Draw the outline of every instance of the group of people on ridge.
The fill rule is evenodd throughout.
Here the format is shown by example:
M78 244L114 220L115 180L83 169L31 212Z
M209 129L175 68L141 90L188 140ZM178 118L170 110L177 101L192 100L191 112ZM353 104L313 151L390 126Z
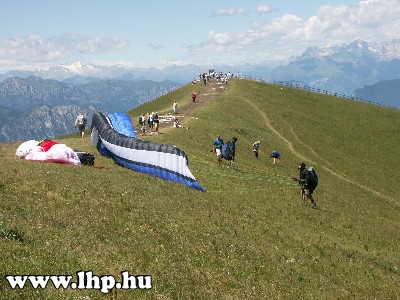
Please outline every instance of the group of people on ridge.
M318 177L313 168L307 168L305 163L303 162L298 165L299 177L297 178L291 175L291 179L298 182L301 188L301 203L305 205L306 199L311 201L311 207L316 209L316 203L313 197L313 193L318 184ZM216 138L213 142L211 151L215 153L219 164L221 165L223 159L228 160L232 168L235 161L237 137L234 137L225 144L219 133ZM159 117L157 112L142 114L139 118L139 123L141 127L141 136L146 135L146 124L152 133L154 132L158 133L159 125ZM75 121L75 127L79 129L81 138L84 138L85 128L88 121L82 112L80 112ZM281 156L279 152L274 150L268 157L273 159L273 164L280 161ZM259 154L260 140L254 142L252 146L254 155L258 160ZM178 128L190 128L181 125L178 118L174 119L173 127ZM176 100L173 105L173 110L174 114L178 114L178 105ZM194 90L191 96L194 103L196 99L196 94ZM203 74L202 78L206 81L210 79Z
M229 146L229 153L230 157L225 157L226 155L222 152L224 144L223 140L220 135L221 134L217 134L217 138L214 141L212 145L213 147L213 152L216 153L218 161L221 163L223 158L234 161L236 147L235 149L235 143L237 139L238 138L234 137L228 142ZM269 157L274 159L273 160L273 164L280 161L280 153L274 150L270 155ZM257 141L253 143L253 151L257 159L259 157L259 153L260 141Z
M273 158L273 164L277 163L275 162L280 162L280 157L281 159L280 153L274 150L273 150L269 157L269 158ZM259 157L259 153L260 141L257 141L253 143L253 151L255 155L255 158L257 158Z
M311 207L314 208L316 207L316 203L313 197L313 193L318 184L318 176L313 168L306 168L306 163L301 163L298 165L299 177L295 179L292 175L292 180L296 181L300 184L301 188L301 201L304 205L307 197L311 202ZM212 151L216 154L219 164L222 164L222 158L230 161L232 167L235 159L236 145L237 138L233 137L229 142L225 144L219 133L217 136L212 145L213 149ZM268 157L273 158L274 164L280 161L280 154L276 151L272 151L271 155ZM256 141L253 145L253 152L255 153L255 157L258 158L258 153L260 141Z
M146 124L150 130L151 134L152 133L154 132L158 134L159 132L159 119L158 112L153 112L150 114L151 113L144 114L142 114L139 118L139 124L141 127L141 134L142 136L147 135L146 132Z
M232 167L235 159L236 147L235 142L236 144L237 139L238 138L234 137L225 145L223 139L222 139L220 134L217 134L217 137L212 144L213 148L212 152L216 153L219 164L222 164L222 160L223 158L229 161L230 161Z

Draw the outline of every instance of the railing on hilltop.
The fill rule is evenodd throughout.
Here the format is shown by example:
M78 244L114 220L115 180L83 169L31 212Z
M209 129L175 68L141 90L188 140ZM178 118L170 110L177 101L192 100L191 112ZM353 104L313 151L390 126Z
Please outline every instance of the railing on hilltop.
M244 76L244 78L261 82L277 84L278 85L309 91L322 94L329 95L342 98L345 99L356 101L373 104L376 105L393 109L399 110L400 108L388 105L383 104L376 102L352 96L350 96L340 93L324 90L326 89L314 88L304 84L298 83L293 83L282 81L277 81L269 82L251 77Z
M250 76L242 75L241 74L239 78L237 75L233 75L232 78L236 78L252 80L260 82L269 83L275 84L292 88L309 91L322 94L327 95L338 97L345 99L367 103L389 108L397 110L400 110L400 108L388 105L383 104L376 102L352 96L349 96L341 93L329 91L324 89L317 88L311 87L307 85L299 83L294 83L282 81L274 81L270 82L260 79L255 78ZM175 90L180 88L190 83L190 82L178 85L164 92L146 100L140 103L137 107L142 105L148 102L150 102Z

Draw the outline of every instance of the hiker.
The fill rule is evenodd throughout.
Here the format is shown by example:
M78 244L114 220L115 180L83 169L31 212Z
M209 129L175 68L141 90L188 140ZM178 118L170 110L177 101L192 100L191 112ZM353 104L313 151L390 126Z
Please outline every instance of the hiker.
M174 101L173 108L173 112L176 114L178 114L178 105L176 101Z
M184 128L189 129L189 127L184 127L186 126L181 125L178 118L176 118L174 122L173 127L178 128Z
M75 128L79 127L77 128L79 129L81 138L84 138L85 129L87 122L87 120L84 115L83 112L80 112L75 121Z
M142 136L146 135L146 115L143 113L139 120L140 120L139 122L141 126L141 134Z
M151 133L153 132L154 122L153 123L154 112L150 113L152 114L148 113L147 120L149 128Z
M298 181L301 186L301 192L302 204L305 204L305 198L310 199L311 201L311 207L314 208L316 207L316 203L314 200L312 195L316 186L316 185L311 177L311 175L309 171L306 167L306 163L300 163L298 167L299 173L299 177Z
M236 144L237 138L235 137L233 137L230 144L230 157L231 155L232 162L234 162L236 147L235 142Z
M156 133L159 134L159 119L158 112L156 112L153 117L153 121L154 127Z
M196 97L197 96L194 90L191 95L193 103L194 101L195 103Z
M275 165L276 161L280 162L280 153L274 150L270 155L269 158L273 158L273 165L274 163Z
M237 138L233 136L232 140L228 141L229 142L225 144L222 149L222 157L230 162L232 168L235 160L236 147L235 142L236 144Z
M213 145L213 152L216 153L217 157L217 159L220 165L222 162L222 160L221 151L224 144L223 140L220 135L221 134L217 134L217 138L214 141L212 147Z
M253 151L255 155L256 158L258 158L258 153L260 142L261 141L257 141L253 143Z

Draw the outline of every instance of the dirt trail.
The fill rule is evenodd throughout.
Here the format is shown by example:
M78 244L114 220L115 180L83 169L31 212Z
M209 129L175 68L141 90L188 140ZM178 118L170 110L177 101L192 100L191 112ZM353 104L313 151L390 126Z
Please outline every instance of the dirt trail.
M256 110L260 113L263 118L266 125L275 135L286 143L290 151L302 161L307 161L315 165L316 163L310 159L304 156L295 149L292 142L285 138L277 129L273 127L266 113L259 109L256 104L255 104L249 99L244 100ZM381 198L385 199L399 206L400 204L398 201L371 188L363 185L344 176L331 169L331 168L324 165L319 164L321 167L331 174L341 179L342 180L354 185ZM312 151L318 158L328 165L332 166L330 163L326 162L322 159L313 151ZM294 132L292 133L297 141L298 139Z
M196 84L192 84L192 90L196 91L197 95L195 103L193 103L190 93L187 98L188 103L178 108L179 114L174 115L170 115L179 118L181 122L183 119L193 117L196 111L202 106L214 100L218 96L220 95L229 88L229 84L227 85L221 82L217 82L216 79L212 79L211 81L207 82L206 87L203 82L197 82ZM173 120L160 123L160 129L167 128L171 126Z
M193 90L198 91L196 101L196 103L191 103L182 107L181 112L177 117L181 115L185 117L192 117L198 108L207 103L214 100L218 96L222 94L225 90L229 88L229 84L226 85L213 79L212 81L208 82L206 86L200 81L193 85ZM291 127L290 128L291 132L298 143L312 152L323 164L319 163L318 165L331 174L342 180L388 201L393 203L399 207L400 203L394 199L375 190L350 179L334 171L332 164L323 159L312 149L301 142ZM255 111L259 112L268 128L280 139L286 143L290 151L302 161L306 161L314 165L318 164L310 158L304 156L296 150L292 142L283 136L271 123L266 113L261 110L258 106L249 99L245 99L246 102L253 107ZM161 124L160 128L166 127L170 127L170 124L166 123ZM188 102L191 101L190 95L188 95Z
M296 142L300 144L302 147L306 148L311 152L312 152L314 156L318 158L320 160L327 164L331 167L333 168L334 166L329 162L320 157L312 148L302 142L298 137L294 131L292 126L289 124L285 122L285 123L289 128L292 134L296 140Z
M209 102L214 100L217 96L221 95L228 87L228 85L226 85L221 82L217 82L215 78L212 81L208 82L206 86L202 83L198 83L193 86L193 90L198 91L195 103L190 103L189 107L184 107L185 111L185 115L189 116L189 117L193 116L194 112L201 106Z

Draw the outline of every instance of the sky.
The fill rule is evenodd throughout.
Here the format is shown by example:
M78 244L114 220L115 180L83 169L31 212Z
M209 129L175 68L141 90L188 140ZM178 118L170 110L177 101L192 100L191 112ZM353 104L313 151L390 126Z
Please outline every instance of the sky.
M175 0L171 1L159 0L0 0L0 72L4 73L10 70L30 70L47 69L55 65L79 62L108 66L120 64L130 67L153 67L162 69L170 65L222 65L256 64L269 61L286 60L305 51L309 47L328 47L347 44L357 39L378 42L400 38L400 0L256 0Z

